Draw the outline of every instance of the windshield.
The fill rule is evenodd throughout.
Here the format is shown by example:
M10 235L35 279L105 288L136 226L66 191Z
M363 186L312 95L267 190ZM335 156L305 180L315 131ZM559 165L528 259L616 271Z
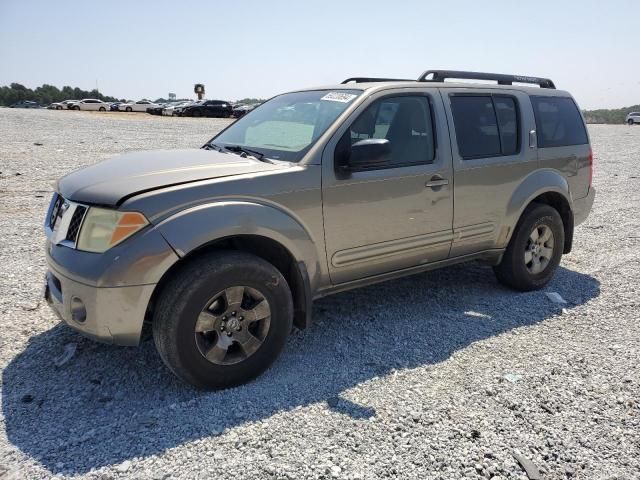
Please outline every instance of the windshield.
M268 158L293 162L300 161L313 144L363 91L357 90L316 90L284 94L274 98L252 110L214 138L210 143L223 147L228 146L240 146L259 152Z

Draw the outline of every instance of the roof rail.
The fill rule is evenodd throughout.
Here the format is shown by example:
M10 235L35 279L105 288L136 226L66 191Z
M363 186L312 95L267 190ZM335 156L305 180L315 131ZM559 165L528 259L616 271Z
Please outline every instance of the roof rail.
M495 81L501 85L511 85L515 82L520 83L536 84L543 88L554 89L556 88L552 80L545 78L515 75L498 74L490 73L462 71L436 70L427 70L418 77L418 82L444 82L445 79L462 79L485 80Z
M406 79L386 78L364 77L350 77L341 82L341 84L346 84L352 82L356 83L377 82L400 81L408 81L412 82L416 80L410 79Z

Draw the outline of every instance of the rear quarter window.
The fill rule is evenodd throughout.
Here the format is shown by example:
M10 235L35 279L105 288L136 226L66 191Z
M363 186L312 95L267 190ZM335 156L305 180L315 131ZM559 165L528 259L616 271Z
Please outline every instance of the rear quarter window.
M531 99L534 111L537 131L538 147L543 148L588 144L588 140L586 130L578 108L573 99L565 97L550 97L532 96Z

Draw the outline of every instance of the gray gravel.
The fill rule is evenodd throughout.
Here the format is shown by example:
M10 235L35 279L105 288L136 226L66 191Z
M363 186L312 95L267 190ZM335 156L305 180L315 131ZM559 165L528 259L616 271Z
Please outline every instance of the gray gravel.
M137 349L103 346L88 341L59 324L39 298L44 267L42 221L51 193L50 181L73 169L131 149L198 147L227 122L219 120L0 109L0 228L0 310L0 365L2 372L0 431L0 478L214 478L218 479L319 478L528 478L513 454L530 461L543 478L631 479L640 477L640 153L640 127L594 126L590 128L596 158L595 183L599 194L588 222L577 229L573 253L565 257L553 282L544 292L515 293L497 285L491 269L474 264L453 267L329 297L315 304L313 329L293 334L282 357L268 373L249 385L218 393L197 392L176 380L166 371L150 341ZM77 347L71 359L56 367L71 342ZM557 305L546 294L557 291L568 303Z

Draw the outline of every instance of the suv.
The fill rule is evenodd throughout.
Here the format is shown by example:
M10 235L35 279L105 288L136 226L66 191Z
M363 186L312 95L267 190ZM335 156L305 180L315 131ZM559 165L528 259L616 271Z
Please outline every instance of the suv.
M571 251L574 227L586 219L594 199L591 146L581 113L570 94L556 89L549 79L468 72L427 71L416 80L352 78L338 85L296 91L276 96L223 130L199 150L132 152L74 172L59 180L45 220L47 262L45 298L66 324L94 339L121 345L138 345L144 325L149 325L162 360L177 376L201 388L223 388L247 382L266 370L283 348L292 326L309 327L313 300L332 293L461 262L479 260L492 265L499 282L520 291L540 289L550 281L564 253ZM493 80L498 83L444 83L448 78Z
M640 124L640 112L631 112L626 116L625 121L628 125L639 124Z

